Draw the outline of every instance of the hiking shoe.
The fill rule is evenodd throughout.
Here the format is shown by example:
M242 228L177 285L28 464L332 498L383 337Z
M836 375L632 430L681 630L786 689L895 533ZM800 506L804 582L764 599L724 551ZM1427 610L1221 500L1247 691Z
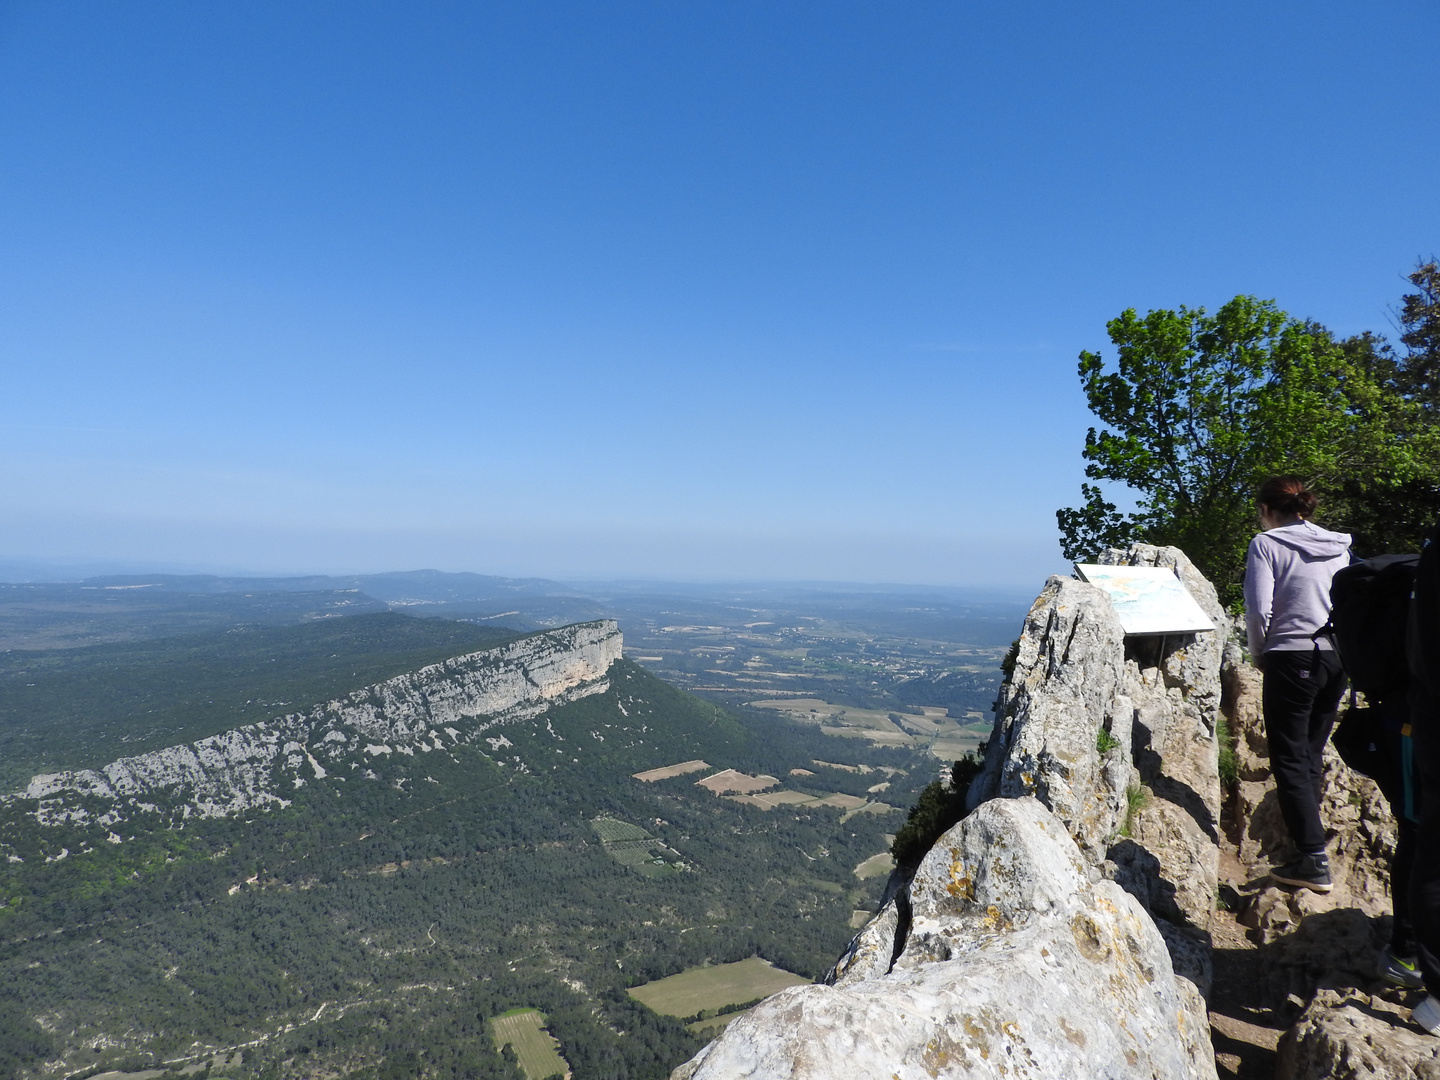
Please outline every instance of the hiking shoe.
M1332 889L1332 881L1329 871L1328 860L1325 855L1308 855L1302 854L1292 861L1270 871L1270 878L1278 883L1305 888L1318 893L1329 893Z
M1402 988L1409 989L1417 989L1424 986L1424 979L1417 967L1414 957L1406 958L1399 957L1389 948L1385 948L1379 955L1377 961L1377 973L1380 978Z
M1411 1011L1411 1019L1420 1027L1428 1033L1433 1035L1440 1034L1440 1002L1434 995L1428 995L1425 999Z

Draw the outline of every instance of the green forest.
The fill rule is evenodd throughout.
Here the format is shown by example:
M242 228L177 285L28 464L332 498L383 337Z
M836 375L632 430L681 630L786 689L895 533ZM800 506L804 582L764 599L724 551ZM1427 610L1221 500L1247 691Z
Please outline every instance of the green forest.
M784 777L819 758L900 768L884 798L904 808L934 775L934 765L910 752L837 739L769 715L721 708L663 683L632 662L618 661L608 691L498 729L512 744L496 754L460 744L447 754L389 755L305 785L285 810L187 822L172 831L137 817L117 826L122 843L106 842L106 828L40 827L20 800L0 809L0 984L0 1076L36 1077L47 1060L71 1077L113 1068L180 1067L220 1048L240 1052L244 1076L295 1077L331 1072L364 1077L517 1077L486 1035L486 1020L516 1006L542 1009L577 1080L660 1079L701 1045L678 1020L653 1013L624 990L696 965L758 956L808 978L821 976L846 944L853 908L875 903L884 880L857 881L852 868L885 847L902 814L852 816L824 807L765 811L714 796L688 776L642 784L631 773L697 757L724 768ZM344 655L325 623L273 632L298 635L286 675L266 681L268 631L230 636L228 658L197 638L6 659L5 678L33 681L56 718L85 711L95 726L75 744L126 738L141 694L174 731L188 714L178 701L291 700L368 671L379 677L432 647L475 647L487 631L459 624L381 615L344 620L362 647ZM631 823L678 855L681 871L648 875L608 854L592 823L598 816ZM862 793L875 778L830 769L801 779L824 792ZM137 677L131 697L104 707L105 664ZM218 710L182 730L204 730L222 715Z

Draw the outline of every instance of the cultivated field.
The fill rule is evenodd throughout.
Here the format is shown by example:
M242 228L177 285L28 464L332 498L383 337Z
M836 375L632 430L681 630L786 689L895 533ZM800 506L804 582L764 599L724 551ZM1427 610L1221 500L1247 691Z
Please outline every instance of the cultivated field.
M686 762L633 774L633 778L646 782L654 782L712 768L706 761L696 759Z
M857 877L863 880L875 877L887 876L894 868L894 861L890 853L884 852L871 857L856 866L854 872Z
M777 968L757 957L734 963L694 968L673 976L630 989L631 995L658 1013L680 1017L693 1016L703 1011L751 1001L768 996L788 987L806 984L809 980Z
M803 807L818 807L822 806L840 809L847 812L841 818L842 822L855 813L887 813L900 808L879 802L871 802L859 797L835 792L820 796L785 789L757 794L733 794L722 796L728 800L756 807L768 811L780 806Z
M815 697L756 700L748 703L752 707L773 710L797 721L821 725L822 732L840 737L863 738L877 745L915 747L945 761L954 760L976 749L979 742L988 732L988 727L976 713L975 721L967 718L965 726L949 717L946 709L933 706L914 706L903 712L862 709L832 704ZM845 767L822 762L816 762L829 767Z
M614 818L598 817L590 822L606 852L617 861L647 876L656 876L681 870L679 855L640 827Z
M559 1044L544 1028L546 1017L536 1009L521 1009L510 1011L490 1021L489 1029L498 1051L507 1043L511 1045L528 1080L542 1080L558 1074L569 1078L570 1070L558 1051Z
M743 794L752 794L777 785L780 781L775 777L764 775L758 777L742 773L732 769L728 769L696 782L697 786L702 786L716 794L738 793Z
M651 838L648 832L634 825L617 819L605 817L598 817L591 822L594 830L602 841L608 844L623 841L643 841Z

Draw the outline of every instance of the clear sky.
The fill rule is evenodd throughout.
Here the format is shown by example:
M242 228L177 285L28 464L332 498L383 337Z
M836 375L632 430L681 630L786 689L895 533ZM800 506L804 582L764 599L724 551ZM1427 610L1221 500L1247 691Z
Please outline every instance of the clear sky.
M1300 3L646 2L597 3L4 2L0 25L0 556L270 572L434 568L536 576L805 579L1026 585L1061 567L1053 510L1077 500L1087 414L1074 369L1078 350L1105 346L1104 322L1128 307L1216 306L1237 293L1255 293L1343 333L1384 329L1417 258L1440 250L1440 123L1432 99L1440 26L1435 0Z

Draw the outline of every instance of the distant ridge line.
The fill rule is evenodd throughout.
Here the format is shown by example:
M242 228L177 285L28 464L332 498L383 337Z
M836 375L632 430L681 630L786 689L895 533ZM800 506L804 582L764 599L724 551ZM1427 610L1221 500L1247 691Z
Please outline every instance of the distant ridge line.
M454 657L354 691L344 697L199 740L117 760L100 768L36 775L23 792L0 798L0 802L34 801L33 815L42 825L81 824L115 825L138 812L161 813L177 818L229 816L251 808L287 807L285 795L326 774L340 763L398 753L412 756L473 742L492 727L529 718L553 707L609 690L608 668L622 656L623 638L615 620L604 619L538 632L496 647ZM95 799L109 803L102 812L94 808Z

